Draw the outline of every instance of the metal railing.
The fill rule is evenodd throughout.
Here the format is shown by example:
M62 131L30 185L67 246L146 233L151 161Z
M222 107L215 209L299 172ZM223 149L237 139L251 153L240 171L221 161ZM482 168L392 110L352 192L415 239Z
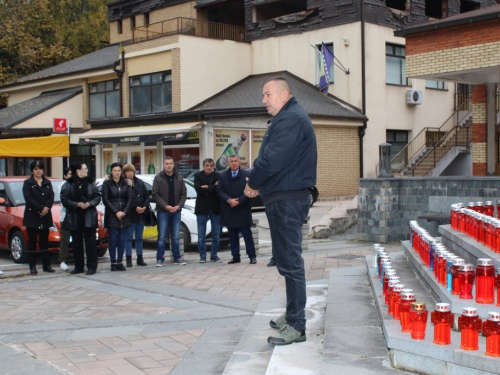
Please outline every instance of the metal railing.
M435 146L454 126L459 125L467 118L470 116L470 112L472 108L470 95L466 100L462 100L461 104L449 118L439 127L425 127L397 154L391 159L391 170L396 174L400 174L419 158L424 155L429 148ZM467 111L466 115L461 117L460 115L463 111Z
M426 176L431 170L435 168L437 164L453 147L462 146L466 147L467 151L472 140L472 126L464 126L456 125L446 134L416 163L412 169L412 176Z
M137 42L149 39L165 36L182 34L215 39L222 39L231 40L239 42L246 42L246 31L245 27L224 24L198 20L194 19L180 17L134 28L132 38L133 42Z

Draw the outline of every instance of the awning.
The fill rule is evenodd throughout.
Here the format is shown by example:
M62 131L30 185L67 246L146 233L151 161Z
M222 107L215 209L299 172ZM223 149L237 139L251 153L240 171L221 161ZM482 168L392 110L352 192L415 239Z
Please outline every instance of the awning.
M187 123L182 123L162 125L140 126L136 127L116 128L101 129L91 130L80 135L80 145L99 144L133 143L140 142L176 141L183 140L187 138L189 130L195 126L201 124L198 122L191 122Z
M0 140L0 157L70 157L69 144L69 137L66 135L57 136L53 135L45 137L25 138L8 139Z

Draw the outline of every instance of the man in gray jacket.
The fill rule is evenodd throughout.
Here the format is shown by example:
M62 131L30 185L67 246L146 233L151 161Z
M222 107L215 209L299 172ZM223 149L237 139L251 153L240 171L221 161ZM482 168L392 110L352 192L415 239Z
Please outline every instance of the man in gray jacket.
M158 221L157 226L158 233L157 248L157 267L162 267L164 260L166 234L168 228L170 228L171 238L171 248L174 259L174 264L179 265L184 265L186 264L181 257L179 249L179 237L181 218L181 210L186 200L187 195L187 191L183 177L174 171L174 161L172 157L166 156L163 161L163 170L156 175L153 182L152 193L152 197L156 204L157 217Z
M310 205L310 189L316 185L317 155L316 139L312 123L307 114L294 97L287 81L283 78L278 77L267 80L263 89L263 101L269 114L274 116L263 139L258 157L254 163L245 191L246 196L253 197L260 193L265 207L271 234L273 254L279 273L285 277L287 301L286 312L276 319L270 321L270 326L279 331L268 339L269 344L284 345L307 340L305 332L306 324L305 313L306 297L306 288L304 262L301 253L302 233L301 228L308 214Z

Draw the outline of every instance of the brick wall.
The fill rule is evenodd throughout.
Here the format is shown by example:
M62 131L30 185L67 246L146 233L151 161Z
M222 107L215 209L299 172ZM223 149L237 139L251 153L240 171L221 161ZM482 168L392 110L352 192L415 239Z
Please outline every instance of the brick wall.
M473 85L472 95L473 109L473 137L473 145L472 149L473 161L473 176L487 176L487 104L487 90L486 85L482 85Z
M180 50L181 49L177 48L172 50L172 112L177 112L181 111L181 71L180 54Z
M318 152L318 169L317 186L322 197L333 197L349 195L356 195L360 170L359 157L359 140L357 127L318 126L314 126L317 140Z
M495 201L499 197L500 191L500 177L440 177L432 178L360 179L358 194L358 239L373 242L390 242L408 239L408 225L410 220L418 220L419 225L425 228L434 236L439 236L436 222L428 222L424 219L416 219L421 215L434 213L449 214L451 204L491 200Z

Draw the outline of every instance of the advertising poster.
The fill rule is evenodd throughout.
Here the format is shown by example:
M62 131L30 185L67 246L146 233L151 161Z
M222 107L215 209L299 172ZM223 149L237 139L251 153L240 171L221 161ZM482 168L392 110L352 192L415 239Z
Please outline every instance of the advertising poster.
M264 136L266 132L266 130L252 130L251 138L252 136L251 151L252 165L253 167L253 163L258 156Z
M233 154L239 154L241 161L241 168L249 168L250 164L249 143L249 130L223 129L214 129L214 152L215 168L218 172L228 168L229 156Z

